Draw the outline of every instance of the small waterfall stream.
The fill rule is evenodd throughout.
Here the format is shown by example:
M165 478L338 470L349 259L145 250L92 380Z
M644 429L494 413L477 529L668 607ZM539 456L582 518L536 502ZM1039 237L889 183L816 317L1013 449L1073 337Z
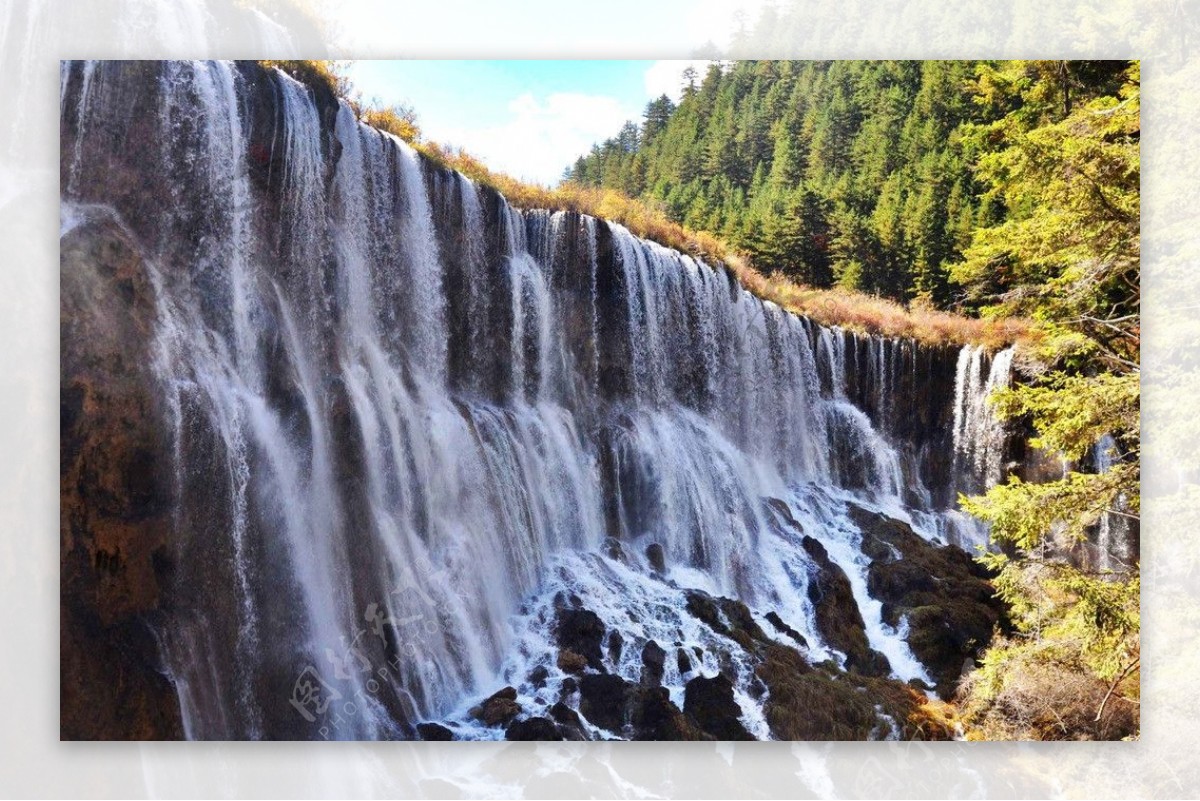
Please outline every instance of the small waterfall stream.
M492 191L429 164L404 142L359 123L344 102L334 110L284 74L226 62L82 63L63 66L64 221L103 205L125 220L145 250L159 309L153 361L174 452L174 601L159 630L164 663L177 687L189 738L291 737L314 716L295 694L302 685L342 700L317 722L329 738L394 738L419 719L455 719L472 732L467 708L505 681L517 684L524 704L555 697L565 676L553 669L550 626L556 602L576 596L625 640L624 653L606 656L608 670L636 681L642 642L651 639L701 651L688 672L670 663L662 681L680 705L686 677L718 672L711 632L682 611L687 588L741 599L759 616L772 609L805 638L808 660L845 659L820 634L808 588L815 567L800 538L815 537L848 577L871 643L901 680L929 679L898 626L889 626L867 587L867 567L851 504L904 520L926 539L972 547L987 533L954 509L957 492L975 492L1002 479L1004 434L983 399L1009 380L1011 351L935 348L819 326L750 295L725 271L635 236L619 225L574 213L518 210ZM735 687L746 727L758 737L770 734L748 676ZM538 689L523 679L538 664L550 664L549 685ZM665 553L665 575L645 555L653 543Z

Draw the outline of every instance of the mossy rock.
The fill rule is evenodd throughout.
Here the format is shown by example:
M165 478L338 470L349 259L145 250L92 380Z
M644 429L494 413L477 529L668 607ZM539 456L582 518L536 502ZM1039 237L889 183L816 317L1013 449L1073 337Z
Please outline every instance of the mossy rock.
M754 739L740 722L741 710L734 697L733 684L726 676L719 674L713 678L695 677L688 682L685 689L684 714L702 730L717 739L722 741Z
M950 739L954 734L949 725L934 712L924 695L893 679L865 677L857 674L810 666L795 650L773 644L767 648L755 674L767 685L770 692L765 705L765 715L774 737L785 740L858 740L879 739L892 734L893 724L900 739Z
M802 544L813 566L808 589L808 596L814 607L817 628L826 643L845 654L847 669L871 676L889 675L891 669L886 657L871 648L866 634L864 622L848 578L843 570L831 560L825 548L818 540L806 535L802 538Z
M943 698L952 695L966 659L974 657L990 640L995 629L1006 625L1003 605L997 598L985 570L968 554L955 546L939 546L922 539L905 523L851 504L851 518L863 533L862 551L873 560L868 573L868 593L882 602L885 623L895 626L905 619L909 627L908 643L914 654L925 666Z
M702 731L669 699L669 694L666 688L655 687L651 688L639 688L632 693L630 699L630 720L632 732L632 739L647 741L690 741L712 739Z
M565 739L552 720L544 717L531 717L524 720L514 722L510 724L505 733L505 739L511 741L560 741Z
M555 633L558 645L565 652L569 651L584 657L588 666L600 671L604 671L602 644L605 638L606 628L598 615L588 609L578 608L566 608L558 610L555 627Z

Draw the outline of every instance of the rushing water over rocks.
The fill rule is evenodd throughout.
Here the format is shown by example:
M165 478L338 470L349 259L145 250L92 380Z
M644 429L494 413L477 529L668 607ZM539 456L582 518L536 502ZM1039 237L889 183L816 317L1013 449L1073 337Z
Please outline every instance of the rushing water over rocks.
M821 327L750 295L724 270L636 237L619 225L573 213L516 210L495 192L430 163L401 141L359 123L344 102L251 63L64 63L63 69L64 473L79 463L79 485L64 480L64 572L95 591L100 615L144 622L154 639L128 651L170 682L184 736L195 738L324 737L700 737L901 736L891 699L912 685L949 692L961 661L988 638L998 616L964 549L984 541L985 531L955 510L957 493L979 491L1003 477L1005 434L982 399L1008 380L1010 353L933 347ZM154 539L137 539L140 511L111 522L87 516L86 443L122 413L103 411L103 369L118 370L140 405L138 457L153 474ZM96 362L116 333L65 326L92 313L74 302L76 285L137 302L146 335L113 340L129 362ZM796 717L810 693L845 693L853 675L870 704L837 695L860 727L821 731ZM141 571L94 577L103 553Z

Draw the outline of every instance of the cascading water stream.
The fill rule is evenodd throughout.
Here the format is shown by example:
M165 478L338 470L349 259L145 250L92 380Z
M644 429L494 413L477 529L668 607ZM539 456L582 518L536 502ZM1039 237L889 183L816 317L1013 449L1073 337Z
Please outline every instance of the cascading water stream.
M988 400L992 393L1009 385L1014 350L1010 348L1001 351L989 360L983 346L967 346L960 351L955 387L954 445L956 463L965 475L978 477L986 486L993 486L1001 480L1005 432L990 406Z
M970 540L952 505L931 499L999 479L1004 434L983 403L988 392L1007 383L1011 352L960 351L949 422L899 434L924 357L917 345L823 328L754 297L721 271L586 215L519 210L462 176L429 166L406 143L361 124L347 105L322 110L307 88L278 72L249 77L233 64L174 62L163 67L156 85L161 158L145 168L172 200L134 228L152 256L158 312L155 368L175 439L179 609L162 629L164 661L179 690L189 737L278 737L298 721L294 694L302 679L362 703L315 722L329 738L400 736L415 721L458 715L505 677L521 675L553 649L544 625L558 598L577 595L631 643L653 638L702 646L716 636L679 612L686 587L738 598L755 610L774 609L805 639L807 659L845 661L819 631L809 590L816 568L801 539L817 539L848 578L871 644L901 680L929 678L907 644L904 624L890 627L868 589L868 566L850 505L888 512L931 540ZM64 202L69 210L112 201L88 153L115 146L113 96L95 87L120 87L126 67L89 62L64 67L64 115L75 120ZM744 670L735 695L753 734L770 735ZM956 463L950 483L925 468L940 454ZM678 703L686 674L672 667L662 680ZM663 576L642 556L653 543L668 555ZM708 649L688 676L720 670ZM635 661L618 657L608 668L634 679ZM614 538L624 558L601 555Z
M1096 533L1096 545L1098 553L1098 566L1101 571L1111 571L1115 573L1127 572L1131 568L1132 556L1131 549L1132 535L1130 519L1125 513L1127 508L1127 499L1123 494L1116 498L1115 509L1101 514ZM1097 443L1094 450L1095 469L1099 473L1105 473L1112 469L1116 461L1116 440L1109 434L1105 434Z

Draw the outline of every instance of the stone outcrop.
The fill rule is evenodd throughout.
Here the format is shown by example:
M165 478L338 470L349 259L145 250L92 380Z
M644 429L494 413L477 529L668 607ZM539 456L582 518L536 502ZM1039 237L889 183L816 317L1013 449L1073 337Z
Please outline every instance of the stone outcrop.
M617 676L609 674L589 674L580 678L580 713L589 721L595 725L618 734L622 731L626 720L626 705L629 683Z
M643 667L642 682L648 686L655 687L660 685L664 674L666 655L665 651L655 640L648 640L641 653Z
M596 670L604 670L602 645L606 631L604 624L594 612L586 609L560 609L556 623L555 634L559 647L565 651L570 651L583 657L588 666Z
M952 695L965 661L974 658L989 642L996 627L1005 625L1003 604L996 598L986 570L957 547L932 545L915 533L906 523L853 506L850 514L863 533L863 552L872 559L868 574L868 592L883 603L883 617L889 625L898 626L903 618L909 630L907 641L914 654L926 667L943 698Z
M527 719L512 723L505 732L505 739L512 741L560 741L564 739L553 721L544 717L532 717Z
M814 606L817 628L826 642L846 655L846 668L870 676L881 676L889 674L891 670L886 658L870 647L865 630L865 625L850 583L843 570L832 561L821 543L812 537L804 535L803 546L815 566L808 586L808 595Z
M685 689L684 713L694 720L701 729L718 740L750 740L754 739L740 722L741 710L734 698L733 685L726 676L719 674L711 678L697 677L688 682Z
M161 673L149 620L169 603L171 483L170 448L150 366L155 320L154 293L142 254L118 220L100 211L68 232L61 242L60 478L60 669L61 737L65 739L163 739L183 736L179 707L171 682Z
M509 723L521 713L522 709L516 700L518 691L512 687L507 687L491 695L479 705L470 710L471 716L479 720L486 726L497 726Z
M446 727L436 723L420 723L415 727L420 738L425 741L451 741L455 739L452 730Z

